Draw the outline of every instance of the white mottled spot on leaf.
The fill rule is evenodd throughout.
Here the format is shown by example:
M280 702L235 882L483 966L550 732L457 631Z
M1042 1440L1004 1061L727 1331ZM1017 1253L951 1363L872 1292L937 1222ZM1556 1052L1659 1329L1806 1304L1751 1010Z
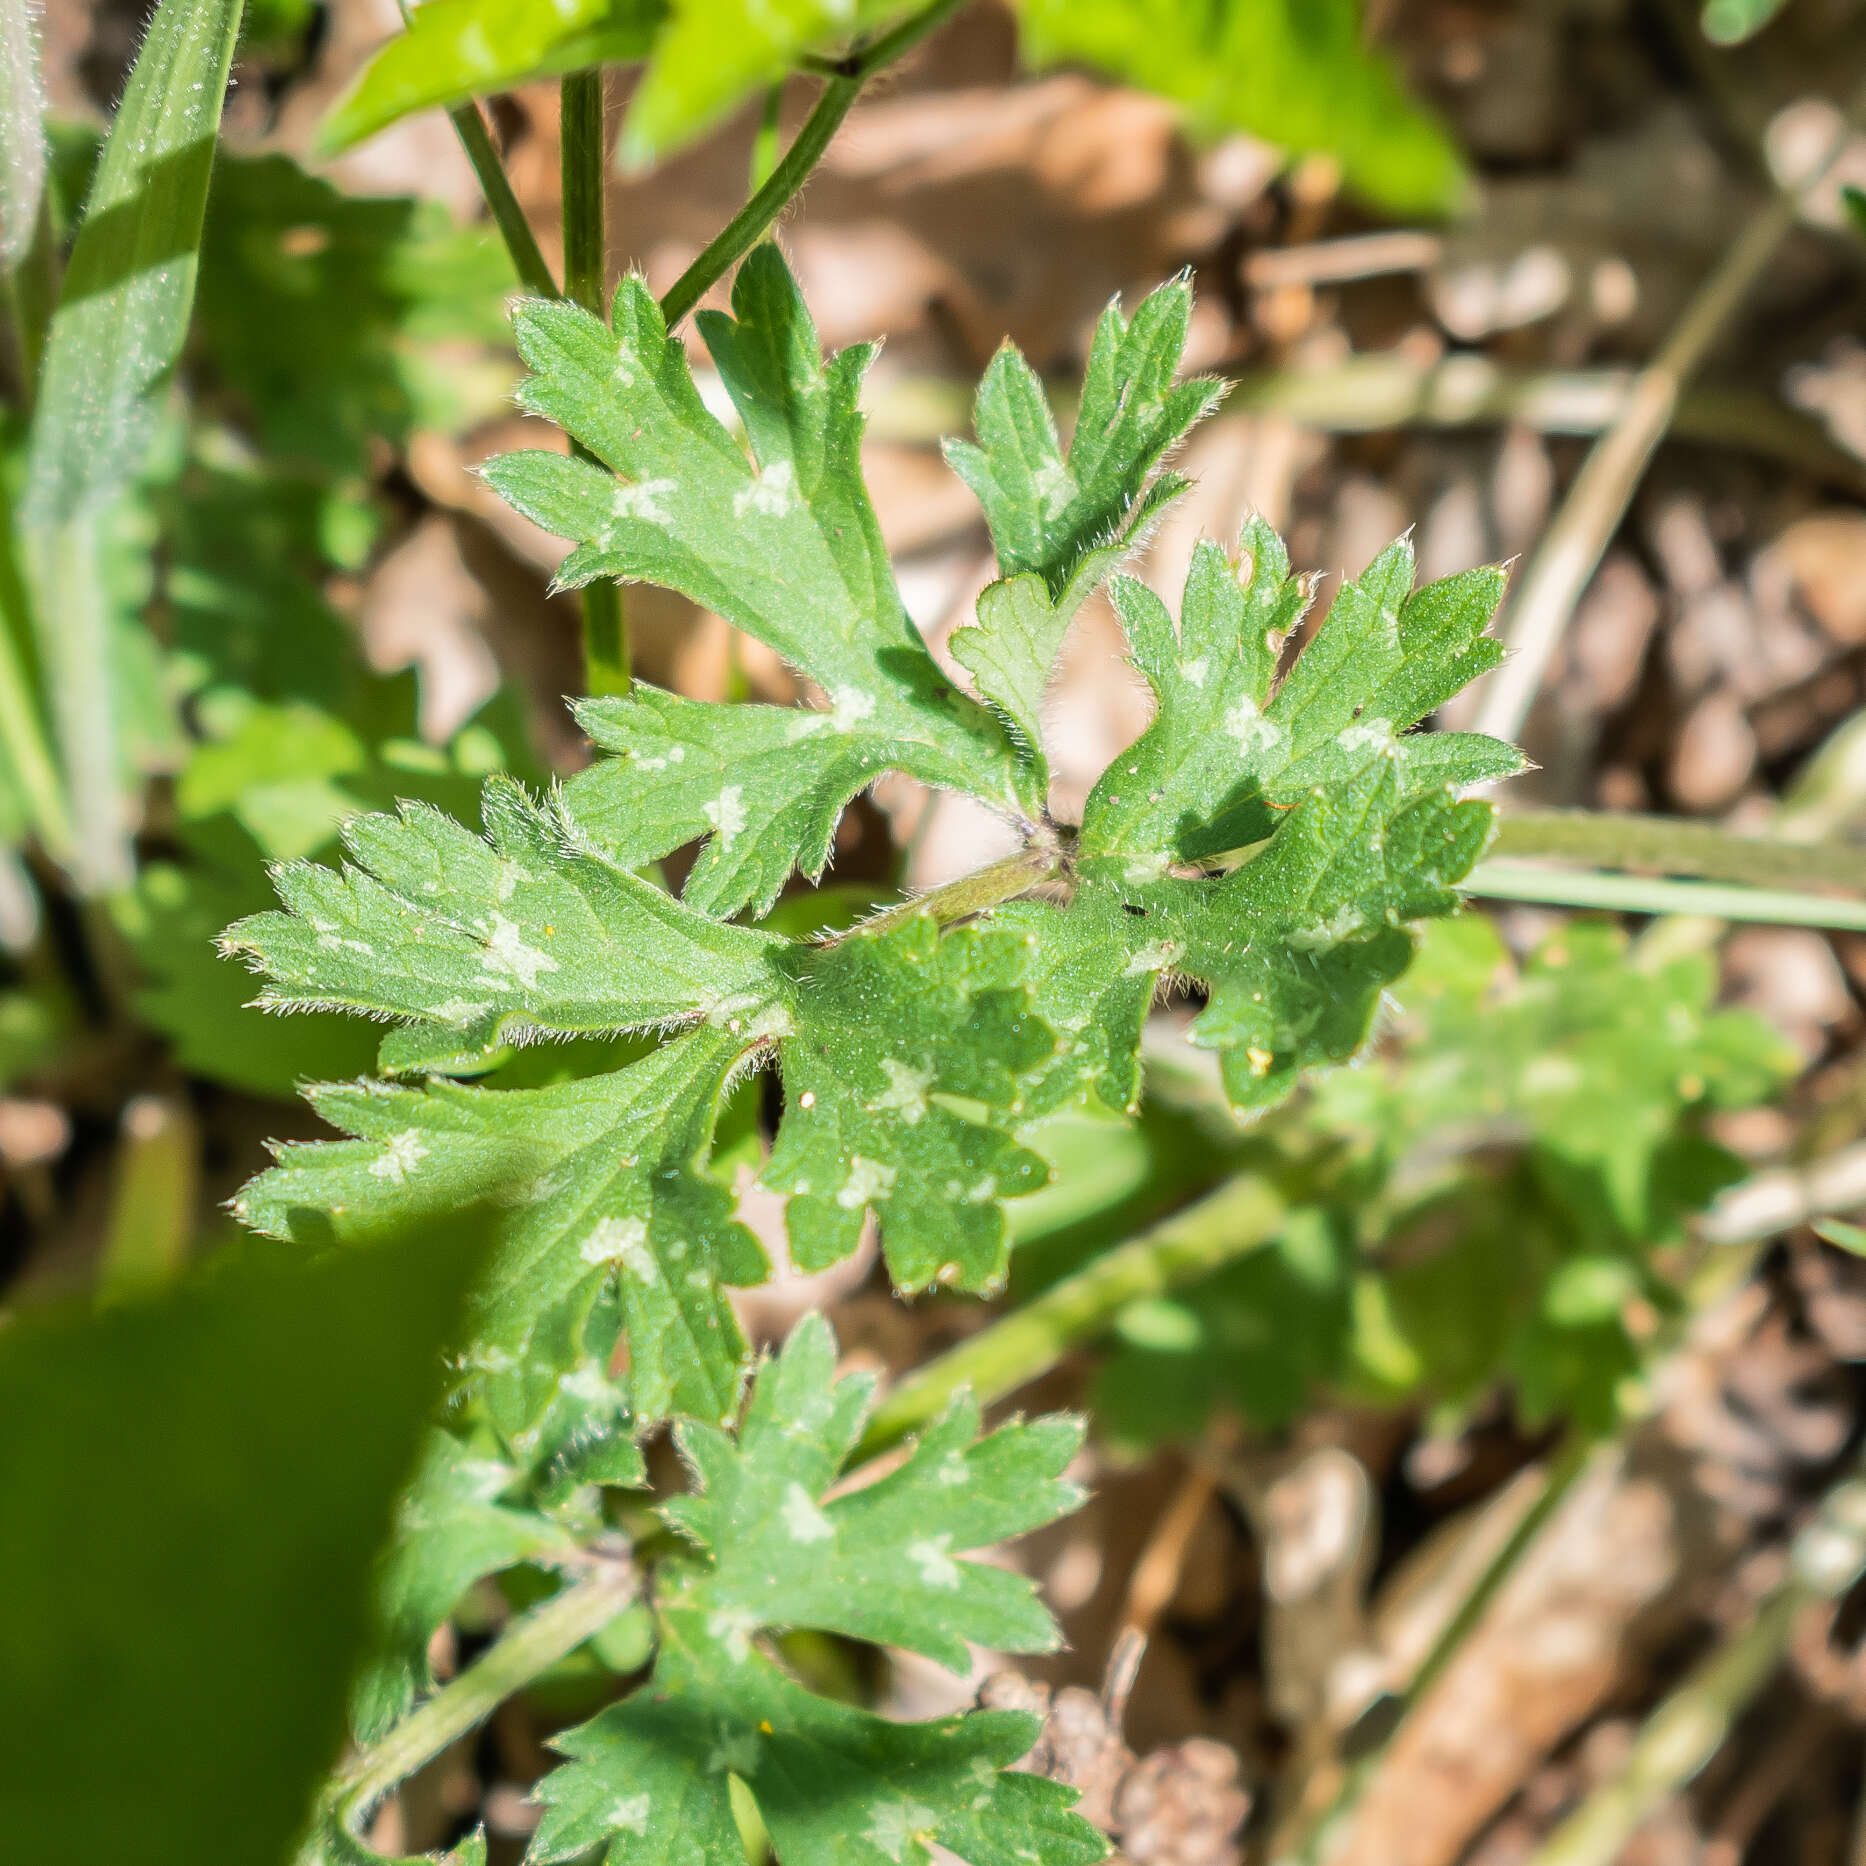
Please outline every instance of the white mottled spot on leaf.
M591 1404L614 1403L619 1397L617 1389L594 1364L585 1363L560 1376L558 1384L560 1390L571 1397Z
M870 1106L871 1111L892 1110L898 1112L904 1123L910 1126L917 1124L927 1111L927 1095L935 1076L934 1068L917 1069L892 1057L881 1059L881 1067L889 1086Z
M1311 927L1292 929L1285 937L1291 947L1303 950L1312 950L1334 945L1361 930L1366 924L1362 910L1355 903L1347 902L1338 907L1327 919Z
M606 1217L599 1221L580 1247L580 1255L585 1262L596 1264L615 1262L624 1266L643 1284L651 1286L659 1282L659 1267L648 1246L648 1226L642 1219Z
M706 1012L707 1022L713 1027L726 1029L752 1042L788 1034L794 1025L784 1006L755 993L746 992L728 995L711 1005Z
M920 1539L908 1545L906 1555L919 1571L921 1581L926 1586L943 1590L956 1590L961 1584L961 1570L950 1554L952 1536L944 1534Z
M1377 717L1373 719L1357 722L1338 733L1337 742L1345 750L1383 750L1390 753L1393 749L1394 737L1391 724L1387 719Z
M1203 688L1208 670L1208 660L1202 656L1182 664L1181 670L1184 680L1195 688Z
M908 1801L885 1801L874 1807L864 1837L887 1857L898 1862L904 1859L912 1848L938 1824L939 1817L935 1811Z
M881 1162L858 1155L851 1158L848 1176L836 1196L837 1203L845 1210L856 1210L888 1194L896 1178L896 1169Z
M1247 755L1274 749L1284 738L1283 728L1275 722L1266 718L1256 704L1247 696L1241 696L1235 706L1224 716L1224 727Z
M1169 968L1180 958L1182 949L1179 942L1169 940L1149 945L1138 950L1129 958L1124 967L1124 976L1140 977Z
M834 1527L826 1515L810 1498L801 1485L793 1481L787 1489L781 1511L786 1530L791 1540L797 1543L813 1543L834 1539Z
M741 518L753 513L765 516L782 516L794 510L799 500L793 464L787 460L779 460L760 472L751 483L733 497L734 515Z
M757 1736L749 1732L724 1733L708 1753L704 1766L707 1772L716 1774L731 1773L745 1778L755 1776L758 1767L760 1746ZM714 1621L726 1616L715 1614L708 1619L709 1632ZM749 1651L749 1642L744 1641L745 1651ZM746 1653L736 1655L742 1659Z
M705 1622L707 1635L720 1644L735 1662L743 1662L750 1652L750 1638L758 1623L756 1616L745 1608L721 1608L709 1614Z
M612 508L617 519L634 519L652 523L666 523L670 517L661 500L677 490L677 482L668 478L655 478L634 483L618 484L613 495Z
M645 1835L652 1810L651 1797L644 1793L620 1799L613 1804L606 1817L608 1825L615 1830L638 1835Z
M703 805L703 814L714 827L720 844L729 844L744 828L748 819L743 803L743 791L740 785L728 785L723 788L718 798Z
M876 709L876 701L873 695L861 689L847 688L835 692L830 719L838 731L847 732L857 724L873 715Z
M461 1025L470 1024L486 1014L493 1006L487 1001L451 997L433 1007L432 1016L439 1022Z
M1061 459L1052 459L1039 468L1033 476L1033 487L1045 516L1054 516L1068 504L1072 492L1072 488L1066 466Z
M518 925L498 914L494 914L482 961L482 976L493 979L513 978L527 991L536 989L540 974L559 970L558 962L548 954L525 943Z
M394 1136L385 1143L383 1152L371 1163L368 1170L372 1176L402 1185L428 1155L428 1150L415 1129L408 1129Z

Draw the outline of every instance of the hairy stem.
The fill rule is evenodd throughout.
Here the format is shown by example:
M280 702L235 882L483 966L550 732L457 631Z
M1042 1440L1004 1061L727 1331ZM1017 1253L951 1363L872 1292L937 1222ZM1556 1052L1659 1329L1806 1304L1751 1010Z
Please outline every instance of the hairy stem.
M1693 880L1674 880L1540 866L1526 862L1490 860L1481 863L1461 886L1465 892L1480 897L1645 914L1712 916L1724 920L1866 931L1866 902Z
M706 294L759 239L802 188L869 77L903 55L958 10L967 0L935 0L935 4L842 60L805 59L803 65L826 76L825 87L789 149L727 226L714 238L659 302L669 327L684 319Z
M562 295L514 193L477 101L470 99L447 110L520 281L529 294L554 299ZM404 28L413 25L411 0L397 0Z
M1499 856L1562 858L1603 867L1652 868L1666 874L1763 887L1812 888L1837 887L1866 896L1866 852L1844 843L1797 843L1735 834L1715 825L1670 817L1571 810L1509 812L1500 818L1493 853Z
M448 114L477 178L495 224L512 261L515 273L528 294L553 299L562 295L509 180L477 101L470 100L449 109Z
M637 1597L638 1577L631 1558L608 1555L597 1557L594 1572L516 1621L474 1664L428 1699L376 1745L356 1756L338 1775L335 1786L338 1818L353 1835L385 1794L485 1719L497 1706L602 1629Z
M607 251L605 225L604 83L600 68L567 74L561 82L561 165L565 279L563 294L597 317L604 319ZM604 578L585 587L582 598L585 664L584 693L594 696L627 694L630 686L630 657L620 588ZM595 465L603 465L592 452L573 440L572 452Z
M853 931L869 934L888 930L926 912L945 925L1015 899L1062 873L1061 854L1052 846L1037 842L1016 854L885 909L859 923Z
M1671 421L1684 388L1732 314L1754 286L1796 220L1803 197L1832 169L1866 103L1863 92L1821 164L1794 189L1781 192L1751 219L1688 305L1655 359L1636 378L1619 417L1591 451L1518 586L1504 633L1512 655L1489 679L1474 723L1476 730L1514 742L1577 603L1625 513L1645 469Z
M855 1462L876 1456L931 1421L960 1390L968 1387L981 1403L992 1403L1043 1374L1070 1350L1102 1332L1126 1305L1204 1276L1275 1239L1286 1211L1276 1191L1259 1179L1241 1175L1105 1255L908 1376L890 1392L873 1414L855 1454Z
M764 182L661 299L661 309L669 328L686 317L720 278L759 240L803 186L859 94L863 83L862 76L830 77L811 112L788 149Z

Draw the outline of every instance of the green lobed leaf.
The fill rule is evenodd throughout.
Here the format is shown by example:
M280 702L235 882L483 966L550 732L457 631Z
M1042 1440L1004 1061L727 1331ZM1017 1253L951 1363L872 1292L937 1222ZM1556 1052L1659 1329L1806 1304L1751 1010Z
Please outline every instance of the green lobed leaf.
M1003 932L941 935L928 917L821 948L710 921L602 859L573 850L561 819L498 779L487 785L488 843L431 810L355 820L346 836L369 872L289 866L278 877L290 910L239 922L224 943L271 977L262 1005L343 1007L459 1031L465 1043L533 1029L562 1033L647 1027L690 1018L687 1034L619 1072L532 1091L372 1085L316 1091L318 1110L356 1141L293 1148L244 1195L244 1214L262 1230L311 1238L498 1192L513 1212L479 1312L488 1371L505 1377L523 1363L535 1314L620 1270L635 1406L648 1419L676 1410L716 1418L732 1404L742 1346L718 1283L758 1281L764 1264L719 1188L699 1175L720 1090L735 1068L775 1051L788 1101L765 1181L790 1195L786 1222L797 1262L819 1268L852 1252L871 1209L897 1286L989 1287L1002 1278L1006 1249L1001 1199L1043 1183L1044 1163L981 1117L1019 1113L1026 1075L1049 1063L1056 1037L1031 1011L1022 976L1031 942Z
M1407 792L1489 781L1524 768L1515 748L1473 733L1402 736L1502 658L1502 646L1485 633L1503 594L1503 575L1496 569L1470 570L1413 592L1414 557L1404 538L1383 551L1363 576L1344 585L1310 643L1272 694L1279 650L1307 606L1281 542L1262 520L1246 525L1235 567L1213 543L1200 543L1189 572L1178 631L1160 600L1138 583L1120 579L1113 592L1134 660L1160 702L1154 725L1098 780L1085 809L1081 845L1085 854L1200 861L1268 838L1282 812L1307 793L1344 782L1372 751L1391 757Z
M1007 579L1034 572L1058 598L1077 580L1084 562L1112 545L1135 542L1140 524L1185 489L1186 481L1171 475L1148 490L1149 477L1164 455L1219 404L1224 386L1210 377L1174 384L1190 329L1191 285L1183 275L1151 292L1129 321L1116 301L1104 310L1092 342L1069 446L1064 452L1042 382L1013 345L1001 346L984 375L973 407L976 442L948 441L945 457L978 497L985 511L1001 572Z
M794 1030L778 1045L786 1108L763 1183L789 1195L786 1222L793 1256L802 1268L824 1268L854 1251L868 1209L880 1219L886 1261L897 1288L914 1292L936 1282L973 1290L993 1288L1002 1281L1007 1250L1001 1200L1043 1185L1049 1172L1039 1156L971 1116L964 1104L980 1104L1013 1120L1024 1111L1024 1076L1048 1063L1056 1048L1055 1033L1033 1013L1023 976L1031 948L1024 938L966 929L942 935L930 917L918 916L886 934L857 936L795 961Z
M779 1855L791 1865L915 1866L936 1842L979 1866L1097 1861L1106 1850L1098 1832L1069 1811L1070 1790L1004 1770L1026 1752L1037 1731L1032 1717L982 1711L925 1724L900 1724L816 1697L780 1669L759 1643L765 1629L804 1626L909 1647L963 1669L967 1638L1014 1650L1050 1650L1057 1634L1027 1579L957 1556L1056 1519L1080 1500L1060 1473L1081 1439L1079 1423L1058 1418L1008 1425L980 1442L976 1407L962 1401L913 1447L905 1464L870 1485L825 1497L860 1433L872 1390L862 1377L834 1381L835 1339L820 1316L807 1316L757 1377L736 1438L708 1427L682 1426L680 1445L695 1474L695 1491L664 1511L698 1554L664 1572L656 1601L659 1647L653 1677L639 1692L556 1741L569 1760L536 1789L548 1809L527 1857L535 1862L568 1860L604 1844L612 1866L674 1861L734 1866L744 1857L728 1794L731 1775L748 1786Z
M207 1866L257 1866L283 1858L341 1741L343 1697L368 1629L368 1571L414 1453L477 1249L471 1219L453 1218L445 1230L302 1268L257 1249L156 1299L92 1314L19 1319L0 1340L0 1479L8 1499L9 1533L0 1542L0 1661L12 1686L1 1709L0 1814L12 1843L46 1866L186 1859Z
M325 154L340 152L413 112L513 88L535 78L644 57L666 10L663 0L425 0L412 11L406 31L385 43L319 125L318 147Z
M519 314L519 347L533 373L520 392L524 407L557 423L613 471L553 452L505 455L487 464L486 480L526 517L577 544L559 574L567 586L605 577L675 588L770 646L823 689L830 707L728 725L721 709L630 699L585 703L584 721L625 754L579 781L576 814L598 825L629 806L603 793L637 786L636 770L681 764L686 748L668 737L703 735L720 770L754 732L763 753L756 768L707 797L693 781L655 787L666 799L656 855L703 835L714 843L696 871L698 901L721 913L769 906L779 865L822 864L839 810L873 775L890 768L979 795L1004 813L1026 818L1039 808L1014 748L993 716L946 681L903 608L860 473L858 389L874 348L861 345L825 363L796 285L774 246L749 256L733 287L734 318L702 313L701 330L749 435L752 457L701 402L683 352L639 278L625 278L614 299L614 329L569 303L528 303Z
M1492 826L1491 807L1461 793L1521 763L1495 740L1411 730L1497 654L1483 633L1501 586L1489 571L1412 591L1413 558L1402 542L1349 587L1278 686L1279 649L1304 603L1275 535L1254 524L1238 567L1213 545L1196 552L1179 622L1134 583L1116 586L1134 655L1160 703L1155 723L1094 787L1081 833L1027 824L1027 878L1047 877L1047 896L1002 904L990 889L934 900L973 925L897 913L814 942L808 916L760 930L709 916L776 893L795 861L821 862L845 796L887 763L983 792L1030 783L1041 767L939 675L902 614L856 465L855 363L823 362L789 275L770 250L751 260L708 340L743 416L757 464L699 402L681 352L638 287L617 294L620 337L573 307L531 308L532 405L565 421L620 477L557 454L509 457L493 475L580 543L573 574L646 574L685 590L780 647L825 689L831 710L705 706L649 691L583 710L610 757L542 803L502 779L486 787L482 838L431 808L360 819L347 831L353 870L287 865L278 876L287 911L242 921L227 943L269 978L262 1004L343 1008L395 1022L382 1064L405 1075L487 1074L529 1036L671 1035L661 1048L598 1060L606 1074L534 1085L325 1090L318 1103L353 1141L290 1151L247 1195L261 1228L308 1239L355 1230L377 1209L439 1210L494 1190L506 1209L504 1245L487 1283L475 1366L498 1431L514 1444L556 1400L552 1374L584 1364L583 1318L612 1301L625 1319L634 1417L728 1415L743 1353L720 1287L762 1274L710 1159L718 1097L738 1072L774 1061L785 1101L762 1182L785 1197L791 1260L813 1271L849 1254L872 1213L896 1287L995 1288L1006 1266L1004 1201L1043 1184L1048 1168L1022 1137L1035 1122L1084 1099L1133 1110L1142 1024L1161 984L1204 991L1192 1040L1216 1049L1233 1110L1258 1113L1286 1095L1302 1069L1353 1055L1413 950L1412 923L1446 914ZM1076 488L1050 512L1022 506L1003 433L981 421L999 539L1032 592L1097 576L1146 502L1158 453L1208 399L1168 389L1185 297L1175 286L1126 324L1105 320L1087 419L1068 457L1031 455L1030 486L1059 470ZM708 828L717 831L680 902L633 871ZM939 763L968 735L992 751L980 767Z
M1325 151L1337 157L1348 185L1369 201L1400 213L1444 212L1460 203L1467 185L1459 157L1441 129L1405 93L1386 59L1367 45L1359 0L1034 0L1018 0L1023 47L1034 65L1078 60L1182 104L1192 130L1208 137L1242 130L1298 153Z
M266 1008L325 1008L428 1021L481 1040L534 1028L569 1034L645 1028L694 1015L728 1020L760 1003L777 937L710 921L601 854L577 847L575 825L507 779L492 779L484 789L484 839L429 806L405 805L396 815L355 818L345 829L345 845L361 865L341 873L306 862L283 864L274 875L286 912L257 915L229 929L222 946L278 980L258 1000Z
M1003 578L980 595L976 625L956 632L951 648L985 697L1009 720L1028 755L1041 765L1041 703L1070 621L1093 588L1142 540L1151 521L1187 484L1175 474L1150 478L1163 455L1216 406L1223 388L1208 378L1173 386L1190 324L1191 289L1183 276L1150 293L1129 323L1117 303L1106 308L1093 340L1069 451L1065 457L1043 386L1023 358L1008 342L996 355L981 384L975 406L976 443L948 442L946 458L978 497L985 511Z
M507 1208L498 1250L475 1296L475 1339L467 1369L493 1391L497 1417L514 1436L536 1431L565 1380L579 1381L580 1355L565 1362L552 1323L562 1310L587 1312L606 1286L617 1286L629 1336L631 1406L648 1421L675 1411L703 1418L724 1418L736 1403L744 1343L720 1284L760 1282L766 1266L752 1235L732 1219L728 1194L698 1169L711 1140L716 1099L740 1046L730 1033L708 1025L619 1072L532 1090L493 1091L437 1081L419 1089L368 1083L319 1089L312 1098L321 1116L354 1140L286 1147L276 1167L253 1182L235 1208L260 1231L303 1239L366 1236L383 1223L451 1210L482 1197Z

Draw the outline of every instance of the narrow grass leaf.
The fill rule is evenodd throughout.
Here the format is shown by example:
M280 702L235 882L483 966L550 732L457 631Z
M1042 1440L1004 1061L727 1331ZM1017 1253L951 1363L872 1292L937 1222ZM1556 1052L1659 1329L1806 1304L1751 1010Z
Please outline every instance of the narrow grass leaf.
M111 629L98 567L100 519L139 469L154 430L160 391L181 349L191 312L206 197L226 82L242 11L241 0L164 0L148 30L105 147L49 331L21 510L53 724L74 818L73 878L85 892L107 892L128 880L129 858L114 739Z

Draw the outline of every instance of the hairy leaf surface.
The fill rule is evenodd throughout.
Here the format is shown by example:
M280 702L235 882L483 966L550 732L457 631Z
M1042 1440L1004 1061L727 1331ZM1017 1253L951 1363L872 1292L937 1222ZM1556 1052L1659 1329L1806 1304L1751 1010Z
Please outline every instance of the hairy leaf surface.
M598 825L628 807L602 793L638 785L641 772L685 766L686 748L672 732L704 741L694 769L730 766L755 732L762 757L709 795L685 775L664 790L660 854L703 834L715 844L698 870L696 899L720 912L769 907L779 862L819 872L839 808L876 773L895 767L931 783L969 790L1016 818L1034 815L1041 803L997 719L945 680L904 610L860 472L858 389L874 349L862 345L825 362L798 291L775 247L760 247L743 265L733 291L734 317L704 313L701 328L749 439L751 454L701 402L682 349L639 278L625 279L614 300L613 329L571 304L528 304L519 315L519 346L533 373L520 393L525 406L560 425L613 471L555 453L508 454L487 465L487 481L533 522L576 543L559 576L573 586L602 576L675 588L774 649L821 688L829 707L728 725L721 710L632 698L587 704L586 721L624 755L581 780L577 809Z
M911 1866L937 1842L980 1866L1032 1858L1087 1864L1106 1851L1096 1830L1069 1812L1070 1790L1003 1771L1029 1748L1036 1720L1012 1713L977 1712L924 1724L900 1724L817 1697L786 1675L762 1643L768 1630L807 1627L905 1647L963 1669L967 1639L1015 1651L1050 1650L1056 1630L1025 1578L960 1556L1049 1522L1076 1506L1080 1494L1059 1475L1080 1441L1079 1424L1056 1418L1012 1424L979 1441L977 1408L963 1400L931 1428L890 1475L841 1495L825 1495L859 1436L871 1394L865 1378L834 1379L835 1342L825 1321L812 1315L796 1326L781 1356L760 1370L737 1434L683 1424L679 1440L697 1483L663 1512L697 1553L666 1571L655 1602L660 1644L652 1679L640 1691L557 1741L570 1760L538 1786L548 1810L528 1857L537 1862L568 1860L604 1843L615 1866L682 1860L725 1866L743 1856L727 1788L733 1774L750 1788L781 1857L795 1866L834 1862Z

